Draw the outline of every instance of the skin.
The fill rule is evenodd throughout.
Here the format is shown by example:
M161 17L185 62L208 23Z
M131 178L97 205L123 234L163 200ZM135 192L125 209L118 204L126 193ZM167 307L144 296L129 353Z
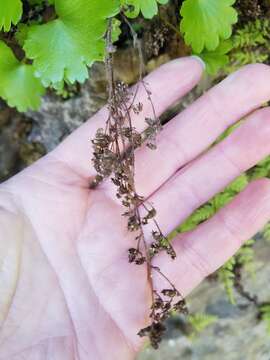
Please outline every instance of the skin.
M128 264L126 250L134 245L134 236L127 231L122 207L114 196L115 189L110 181L105 181L95 190L89 190L89 182L95 174L91 164L91 139L106 120L107 112L106 107L71 135L51 153L0 186L0 350L0 359L55 360L91 359L96 360L133 360L143 341L136 335L139 329L146 326L150 303L150 296L145 267ZM270 108L255 110L270 99L270 67L258 64L246 66L213 88L167 124L157 138L158 150L152 151L143 146L136 153L136 185L138 193L143 195L157 208L159 225L166 235L195 209L223 188L238 175L270 153ZM208 275L218 268L235 253L244 241L256 233L270 218L270 183L267 178L252 183L228 205L212 218L191 232L173 239L178 258L173 261L162 253L154 260L184 296L186 295ZM195 57L175 60L159 68L146 78L158 115L195 86L203 73L203 66ZM143 113L132 118L137 129L144 130L144 117L151 116L151 106L140 88L137 101L143 102ZM247 118L235 132L222 142L209 150L209 146L227 127L243 117ZM161 289L168 286L158 274L153 274L154 288ZM145 227L145 237L149 241L151 228Z

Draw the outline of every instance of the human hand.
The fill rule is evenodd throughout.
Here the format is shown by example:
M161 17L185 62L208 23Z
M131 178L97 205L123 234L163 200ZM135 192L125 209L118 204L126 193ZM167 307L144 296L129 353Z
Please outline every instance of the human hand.
M114 196L114 186L108 178L94 190L89 189L89 182L96 175L90 160L92 156L90 139L94 138L96 130L105 124L107 111L105 107L70 136L52 152L0 186L0 221L2 232L0 236L0 312L0 359L53 359L60 360L77 359L110 360L133 359L143 340L137 336L137 331L147 325L150 302L150 291L145 267L127 263L127 250L134 245L134 237L127 229L122 207ZM270 109L265 108L252 113L236 131L222 142L210 149L209 147L226 128L270 99L270 68L264 65L248 65L212 89L166 125L157 138L157 150L151 151L144 146L136 151L136 191L147 198L157 210L157 220L164 234L169 233L190 214L241 173L270 153ZM208 275L213 272L232 256L242 243L260 229L270 217L270 183L266 178L252 183L226 207L192 232L181 235L173 241L178 257L173 261L163 253L155 258L155 262L185 296ZM152 98L158 115L191 89L200 79L203 66L194 58L183 58L168 63L149 75L146 80L152 92ZM151 116L151 107L140 90L137 101L144 104L143 116L134 117L136 128L142 131L145 126L144 118ZM154 279L155 288L164 288L164 280L157 275Z

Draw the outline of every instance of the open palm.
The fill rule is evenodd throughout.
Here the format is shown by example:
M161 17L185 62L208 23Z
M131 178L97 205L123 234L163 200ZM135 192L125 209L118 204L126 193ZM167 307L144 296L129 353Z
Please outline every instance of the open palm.
M145 266L130 265L127 260L127 250L134 245L134 237L128 232L122 208L114 195L115 190L109 179L94 190L89 190L89 184L95 173L91 163L91 140L98 128L104 126L107 109L102 109L51 153L0 186L0 221L1 225L0 248L4 261L0 262L1 290L0 308L6 309L0 315L0 359L53 359L58 360L79 359L110 360L133 359L143 341L136 335L140 328L146 326L150 303L150 296ZM158 148L154 152L142 146L136 153L136 184L138 193L146 197L157 209L157 221L166 235L197 208L241 173L255 164L270 152L270 110L265 108L249 114L270 98L270 68L264 65L249 65L216 86L167 124L157 138ZM173 261L163 254L156 258L156 262L185 296L204 278L219 267L238 249L242 242L259 230L270 216L270 183L266 178L252 183L226 207L210 220L202 224L194 231L180 236L173 241L178 257ZM158 115L191 89L198 82L203 68L196 58L185 58L168 63L149 75L147 79ZM141 89L137 99L143 103L143 115L134 116L134 124L139 131L145 128L144 118L151 116L151 107ZM229 138L209 149L214 140L229 126L246 115L247 119ZM156 288L164 288L164 280L156 275L154 282Z

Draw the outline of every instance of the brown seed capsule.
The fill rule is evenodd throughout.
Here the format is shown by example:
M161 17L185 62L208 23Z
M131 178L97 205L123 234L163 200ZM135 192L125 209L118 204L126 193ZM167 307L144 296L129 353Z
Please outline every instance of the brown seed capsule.
M138 335L141 337L148 336L151 331L151 326L148 326L144 328L139 331Z
M142 224L144 225L148 224L148 219L144 217L142 220Z
M148 213L146 217L148 219L154 218L156 215L156 211L153 207L152 209L148 211Z
M163 310L164 316L168 317L166 316L169 314L167 314L171 309L171 303L169 302L164 302L163 306Z
M173 297L177 296L179 294L177 290L175 289L164 289L160 292L164 295L172 298Z
M139 229L140 225L140 220L135 216L137 215L132 215L134 216L130 216L128 220L128 230L130 231L134 231Z
M130 207L130 201L124 200L122 201L122 205L126 207Z
M167 254L171 256L171 257L173 261L176 257L176 253L172 246L169 246L169 248L167 248Z
M163 238L162 234L158 231L152 231L152 235L154 239L158 242Z
M111 181L115 184L113 185L120 186L120 184L121 184L119 180L115 178L111 178Z
M157 148L156 144L149 142L147 142L146 145L149 149L154 150L158 149Z
M154 309L161 309L163 306L163 300L161 298L157 298L153 303L151 308Z
M144 257L140 257L136 259L135 262L136 265L141 265L145 263L146 262L146 258Z
M160 249L158 244L156 243L152 243L149 248L149 253L150 257L154 257L157 253L158 254Z
M134 262L138 253L138 250L134 248L130 248L128 251L128 255L129 261L130 263Z
M184 299L182 299L179 301L175 304L174 303L173 309L178 312L183 314L186 315L188 314L188 310L186 302Z

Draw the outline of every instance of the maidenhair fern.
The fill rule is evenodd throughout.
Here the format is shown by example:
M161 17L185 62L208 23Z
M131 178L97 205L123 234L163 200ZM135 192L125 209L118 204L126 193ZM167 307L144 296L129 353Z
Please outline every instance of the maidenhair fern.
M131 18L136 18L140 13L141 12L145 19L150 19L158 13L158 4L164 4L168 3L169 0L121 0L122 5L126 6L128 8L125 12L126 15Z
M12 24L15 25L18 23L21 18L23 9L22 2L21 0L7 0L9 1L4 0L0 0L0 30L9 31L10 29Z
M53 86L59 89L65 81L72 84L76 81L83 82L88 76L87 66L91 66L93 62L104 59L105 43L102 38L106 30L107 24L106 19L117 14L120 9L119 1L93 0L91 2L84 0L73 1L69 0L54 0L57 19L50 21L45 24L20 24L14 38L24 48L25 56L21 63L16 59L11 50L5 43L1 41L0 57L0 96L6 100L10 106L16 106L19 111L25 111L30 108L37 109L40 103L40 96L44 93L43 86ZM9 31L11 23L16 24L22 14L21 2L13 0L0 6L0 24L4 31Z
M206 65L206 69L209 74L211 75L215 75L218 71L220 69L227 65L229 61L229 57L228 54L231 49L232 49L233 45L230 39L225 41L220 42L219 46L214 50L213 51L209 51L205 50L201 53L198 55L202 58Z
M62 80L72 83L76 81L82 82L88 78L87 66L91 66L96 61L104 59L105 43L102 37L105 33L107 24L106 19L115 15L119 12L119 2L116 0L106 1L108 0L78 0L75 2L72 0L55 0L55 11L58 18L43 25L33 25L29 27L23 48L27 57L32 60L36 76L41 78L42 83L46 86L59 84Z
M180 25L181 32L183 33L186 44L191 46L194 54L198 55L203 59L206 64L206 69L208 73L212 75L216 74L219 69L223 67L229 62L228 53L232 48L232 43L227 40L231 37L233 29L233 25L237 22L238 18L237 11L232 7L236 0L224 0L220 1L212 0L185 0L180 11L182 18Z
M232 33L232 25L237 22L237 13L232 6L235 2L235 0L224 0L220 1L212 0L184 0L180 13L183 18L180 27L185 39L186 44L191 45L195 53L201 53L205 47L209 51L216 50L220 43L220 40L228 39Z
M7 101L10 106L16 106L19 111L25 111L29 108L38 108L40 104L40 96L44 94L45 90L41 83L41 81L34 76L34 68L30 65L19 62L16 58L12 51L4 42L0 40L0 59L1 57L0 66L0 96Z
M0 35L7 45L17 49L19 44L21 48L18 60L23 65L29 65L20 69L27 69L28 76L19 76L19 72L13 74L18 76L17 80L13 77L7 84L9 77L0 80L0 88L3 88L4 81L10 89L18 81L27 89L33 87L33 76L41 81L44 87L52 87L61 92L65 83L84 82L89 76L88 68L96 61L104 61L105 45L104 36L108 23L108 19L121 14L131 18L143 16L146 20L158 15L158 6L167 4L170 0L75 0L24 0L26 14L23 15L22 0L0 0ZM229 38L232 32L232 26L237 20L237 14L233 6L234 0L184 0L180 10L181 16L180 27L186 42L197 53L204 51L201 55L206 62L208 71L212 74L227 61L228 43L222 40ZM8 90L3 96L3 90L0 94L10 105L16 106L18 110L23 111L30 108L36 109L41 101L37 99L44 91L37 91L28 101L19 90L16 94L16 101ZM113 41L118 39L121 31L119 17L115 22ZM26 13L37 9L41 12L34 20ZM6 61L1 55L0 60L0 68L6 66ZM43 14L49 9L49 16Z

